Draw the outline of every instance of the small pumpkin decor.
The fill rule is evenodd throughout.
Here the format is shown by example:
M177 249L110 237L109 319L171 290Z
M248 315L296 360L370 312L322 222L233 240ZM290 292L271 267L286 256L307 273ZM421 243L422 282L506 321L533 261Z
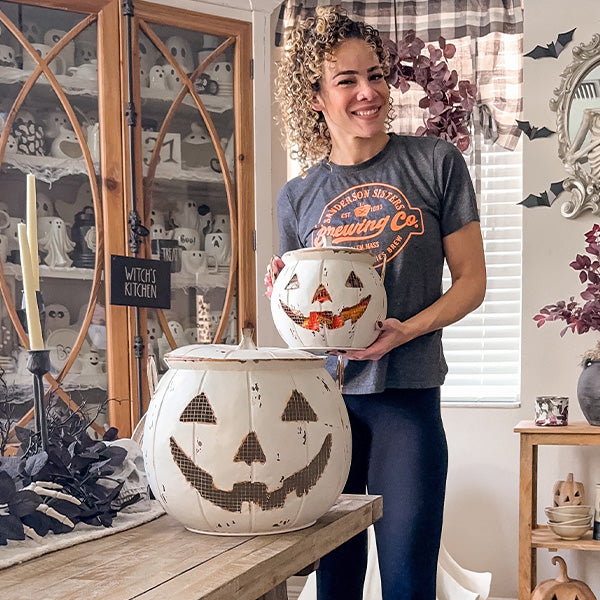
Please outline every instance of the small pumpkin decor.
M555 555L552 559L552 564L559 564L560 574L556 579L544 581L537 585L532 594L531 600L598 600L587 584L582 581L569 578L567 574L567 567L563 558Z
M313 350L342 349L356 349L368 347L377 337L376 322L386 318L387 299L382 277L373 266L375 259L369 252L355 248L323 246L299 249L285 253L282 258L285 265L274 281L271 299L271 312L277 330L289 347Z
M145 418L143 451L150 487L166 511L193 532L237 535L278 533L308 527L331 507L343 489L349 470L351 451L350 425L341 393L324 366L326 359L301 350L278 348L257 348L246 330L240 345L192 345L179 348L164 356L169 369L157 386Z
M553 491L553 507L571 505L573 506L585 504L585 492L583 483L581 482L574 481L573 477L573 473L569 473L566 480L559 480L554 484Z

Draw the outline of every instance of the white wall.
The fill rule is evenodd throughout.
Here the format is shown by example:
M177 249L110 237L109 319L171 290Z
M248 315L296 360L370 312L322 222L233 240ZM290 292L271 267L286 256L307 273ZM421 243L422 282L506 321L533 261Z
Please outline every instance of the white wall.
M519 439L512 428L521 420L534 418L534 396L546 394L565 395L571 397L570 420L584 420L576 400L576 386L581 354L597 342L597 334L559 336L561 325L553 322L538 330L531 317L544 305L579 293L582 289L576 272L567 265L585 248L583 235L599 218L588 213L572 221L560 216L560 198L552 208L524 209L522 364L521 409L477 409L448 408L443 410L450 451L450 461L444 538L448 551L467 568L492 571L492 597L517 597ZM573 42L557 59L524 59L524 119L538 126L546 125L555 130L556 117L547 104L560 82L560 75L572 58L572 49L600 30L600 7L597 0L566 2L555 0L526 0L524 52L556 39L556 34L577 27ZM594 484L600 481L600 448L544 447L539 452L538 510L539 522L544 521L543 507L550 504L553 483L571 472L586 485L589 495L594 493ZM557 136L533 141L524 140L524 197L530 193L538 194L566 176L557 153ZM556 577L557 571L549 559L557 553L566 559L571 577L584 579L600 597L600 556L595 552L562 551L555 553L538 549L538 581Z

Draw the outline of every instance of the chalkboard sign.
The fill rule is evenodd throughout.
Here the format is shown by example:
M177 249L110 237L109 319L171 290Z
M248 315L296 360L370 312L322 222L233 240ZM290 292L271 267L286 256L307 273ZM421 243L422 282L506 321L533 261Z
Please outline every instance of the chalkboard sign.
M170 263L164 261L143 259L115 255L111 255L111 304L142 307L147 308L158 308L169 309L171 304L171 280Z

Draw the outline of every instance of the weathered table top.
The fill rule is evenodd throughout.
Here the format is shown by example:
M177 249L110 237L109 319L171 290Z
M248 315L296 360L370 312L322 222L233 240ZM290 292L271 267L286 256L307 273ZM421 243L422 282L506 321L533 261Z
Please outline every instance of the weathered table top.
M295 532L272 535L238 537L203 535L190 532L168 515L138 527L61 550L0 571L0 597L4 600L22 600L32 598L39 600L201 600L255 600L277 588L287 579L369 526L382 516L382 500L380 496L342 495L337 503L311 527Z

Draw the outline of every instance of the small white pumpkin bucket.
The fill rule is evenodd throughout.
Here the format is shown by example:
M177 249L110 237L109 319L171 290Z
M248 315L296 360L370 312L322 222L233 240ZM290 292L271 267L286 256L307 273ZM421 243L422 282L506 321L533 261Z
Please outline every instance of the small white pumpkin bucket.
M240 345L192 345L179 348L164 356L169 369L159 382L146 414L142 447L150 488L166 511L192 531L225 535L269 534L295 530L309 526L332 506L342 490L348 475L351 456L351 437L348 416L340 391L324 367L325 359L303 351L278 348L257 348L246 334Z
M320 351L339 349L362 349L370 345L378 336L376 322L386 318L387 300L383 279L373 267L375 259L369 252L348 247L307 248L286 252L282 258L285 265L274 281L271 299L271 312L277 330L289 347Z

